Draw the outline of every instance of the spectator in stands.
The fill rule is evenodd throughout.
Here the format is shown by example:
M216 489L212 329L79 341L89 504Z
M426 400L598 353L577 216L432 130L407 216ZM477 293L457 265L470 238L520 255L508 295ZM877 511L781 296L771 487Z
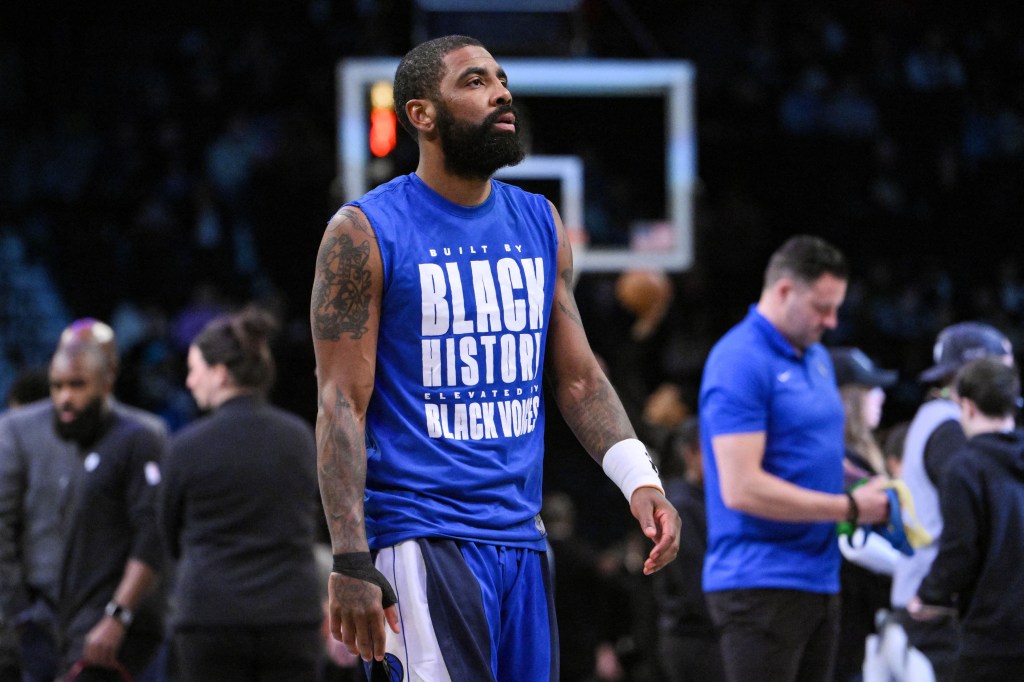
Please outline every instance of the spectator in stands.
M902 476L913 498L917 516L922 527L934 540L932 544L917 548L913 556L900 556L895 567L891 597L894 616L906 632L910 644L929 659L937 682L952 680L959 647L959 635L956 624L951 617L922 621L910 617L905 611L939 551L939 538L943 529L941 502L943 494L942 484L955 454L966 443L966 436L960 423L960 410L954 398L953 383L956 372L970 361L982 357L993 356L1010 365L1013 359L1010 341L1001 332L990 325L977 322L962 322L943 329L937 337L933 354L934 364L919 375L922 381L933 384L926 400L919 408L907 432L902 461Z
M26 368L19 373L8 390L6 402L8 409L22 407L38 400L43 400L49 397L49 382L48 371L44 368Z
M1016 416L1022 399L1018 370L997 358L989 357L974 360L960 370L955 381L955 391L961 412L960 420L968 440L949 465L942 486L941 507L944 521L938 554L907 608L914 619L946 618L953 610L959 615L962 628L962 644L955 675L956 682L1012 682L1020 679L1024 666L1024 582L1018 565L1024 550L1024 433L1016 429Z
M879 369L859 348L842 347L830 349L845 414L844 436L845 452L844 463L845 483L848 487L868 478L886 474L885 460L882 451L875 438L875 432L881 420L886 388L897 381L897 371ZM854 682L860 679L865 652L866 637L875 631L875 613L888 606L891 583L891 567L887 574L873 571L844 557L840 571L840 595L841 599L840 628L834 680L838 682ZM895 561L895 550L889 555Z
M674 681L715 682L725 679L718 634L710 616L701 586L704 558L707 546L707 523L705 505L703 467L698 418L690 416L672 431L665 456L676 460L680 474L665 478L666 495L679 512L683 525L680 541L680 551L675 561L655 576L654 584L658 637L658 657L665 679Z

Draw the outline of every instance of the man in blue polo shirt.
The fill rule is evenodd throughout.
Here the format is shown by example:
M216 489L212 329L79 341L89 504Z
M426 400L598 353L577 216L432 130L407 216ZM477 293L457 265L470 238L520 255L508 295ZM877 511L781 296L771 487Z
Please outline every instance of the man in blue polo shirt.
M846 292L848 268L844 257L835 247L816 237L794 236L771 256L758 304L714 346L705 365L700 394L701 427L705 462L708 533L703 585L713 620L720 631L727 676L732 681L830 680L838 629L839 554L836 522L877 523L887 519L888 507L881 477L845 494L842 474L844 413L829 355L819 341L826 330L834 328Z

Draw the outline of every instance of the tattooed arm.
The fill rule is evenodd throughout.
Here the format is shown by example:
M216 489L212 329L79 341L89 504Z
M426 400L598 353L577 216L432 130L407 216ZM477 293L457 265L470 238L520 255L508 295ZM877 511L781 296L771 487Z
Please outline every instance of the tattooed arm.
M320 244L312 293L310 313L318 381L318 410L316 424L318 474L321 496L329 528L333 554L368 551L363 504L366 474L365 419L374 381L383 274L379 248L372 229L363 212L353 207L344 207L330 220ZM376 584L332 572L329 585L330 628L335 638L345 643L350 652L367 660L384 658L385 619L397 633L397 607L382 609L380 588Z
M557 276L549 330L545 380L550 383L555 400L561 413L583 447L600 464L609 448L620 441L636 437L622 404L590 347L573 295L573 256L568 234L556 209L551 206L559 237ZM650 574L664 566L674 558L679 548L680 521L677 511L656 488L642 487L634 492L630 501L630 511L638 520L645 535L656 543L645 563L644 572Z

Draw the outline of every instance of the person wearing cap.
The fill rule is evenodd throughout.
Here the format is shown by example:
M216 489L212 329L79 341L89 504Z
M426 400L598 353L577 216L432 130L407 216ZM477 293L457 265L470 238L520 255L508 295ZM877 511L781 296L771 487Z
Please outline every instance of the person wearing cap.
M954 386L961 413L960 420L968 440L946 472L941 500L944 523L937 557L908 606L911 615L924 621L956 611L961 621L962 641L955 676L956 681L1014 681L1022 679L1024 668L1024 579L1019 566L1024 549L1024 433L1016 429L1015 418L1020 405L1021 384L1017 369L989 356L971 362L958 373Z
M843 400L845 413L844 440L846 445L847 483L851 484L862 478L886 473L884 457L874 434L880 423L885 397L885 389L895 383L898 377L898 371L879 369L871 359L858 348L841 347L830 349L837 383Z
M844 463L845 485L849 487L861 480L886 473L884 457L874 434L881 420L886 388L893 385L898 377L898 371L881 369L859 348L840 347L830 349L837 383L843 401L845 417L844 433L845 455ZM859 678L863 667L866 637L875 631L875 612L888 606L892 572L877 572L848 559L845 550L840 572L841 594L840 632L834 680L845 682ZM885 557L894 562L897 551L889 547ZM869 539L862 538L859 548Z
M899 556L894 571L891 598L894 619L905 631L910 645L924 654L931 663L937 682L952 680L959 644L958 628L952 617L921 622L909 616L906 609L939 551L939 539L943 528L943 518L940 505L941 485L953 455L965 445L966 436L960 422L960 408L953 398L953 381L958 370L971 361L983 357L994 357L1008 365L1014 363L1011 343L1000 331L985 323L969 321L952 325L940 331L933 349L933 365L920 374L919 380L932 385L925 401L918 409L907 432L902 463L902 477L913 498L919 524L935 541L917 549L912 556Z
M839 625L840 554L836 522L880 523L888 518L888 501L882 476L847 493L843 484L843 408L828 352L820 342L823 332L836 327L838 310L845 297L849 269L841 252L820 238L803 235L788 239L772 256L766 269L760 299L742 320L715 344L704 366L699 405L707 503L708 547L703 570L703 588L713 621L719 629L727 678L734 682L801 679L828 680L832 675Z
M66 330L52 357L49 369L50 397L4 414L0 421L0 620L14 624L18 630L23 679L51 681L79 659L111 667L120 661L138 672L162 637L162 602L152 590L163 558L154 514L160 462L166 442L166 432L111 399L116 369L109 346L113 333L105 334L96 320ZM67 646L64 664L57 646L60 640Z

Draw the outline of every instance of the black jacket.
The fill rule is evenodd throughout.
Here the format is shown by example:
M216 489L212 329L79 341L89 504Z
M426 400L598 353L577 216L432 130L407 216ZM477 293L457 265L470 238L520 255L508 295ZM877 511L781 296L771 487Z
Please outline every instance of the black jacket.
M300 418L272 406L252 395L229 399L208 416L184 428L173 437L165 465L160 521L171 556L177 560L173 623L176 628L195 626L208 627L309 625L321 622L321 599L326 596L326 585L320 585L313 551L317 518L323 513L318 504L315 439L312 427Z
M717 638L705 600L702 588L702 574L704 557L707 545L707 530L704 493L702 487L680 478L665 480L666 495L676 508L682 520L682 532L680 536L680 549L676 559L654 575L653 583L658 610L658 628L661 632L680 636Z
M113 596L124 574L125 565L129 558L143 562L158 573L162 572L163 556L156 512L161 462L166 450L166 434L151 415L140 417L138 410L112 402L110 427L95 444L78 452L79 464L68 485L68 493L61 509L63 534L65 542L62 576L58 609L69 661L78 660L88 632L103 618L105 605ZM163 632L164 604L162 585L135 606L135 620L129 629L122 650L161 636Z
M938 555L917 593L925 604L955 606L960 613L963 633L962 654L975 657L1024 655L1024 572L1020 569L1024 554L1024 433L1017 431L1009 433L987 433L971 438L951 462L945 474L941 503L944 524Z

